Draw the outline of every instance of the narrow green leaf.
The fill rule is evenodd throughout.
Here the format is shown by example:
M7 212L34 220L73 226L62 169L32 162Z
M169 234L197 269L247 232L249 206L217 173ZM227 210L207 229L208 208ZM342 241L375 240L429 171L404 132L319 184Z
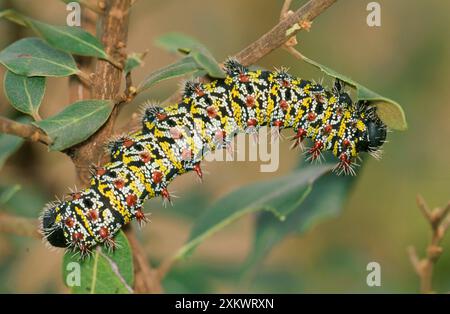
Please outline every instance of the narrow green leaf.
M73 58L70 54L54 49L42 40L38 38L24 38L12 44L0 52L0 62L11 71L19 75L32 76L67 76L75 74L79 71Z
M274 180L255 184L240 188L221 199L201 216L193 227L188 242L176 253L175 258L178 259L188 255L203 241L208 237L237 219L248 213L263 210L269 211L279 219L283 221L288 214L293 210L298 207L309 193L311 189L311 184L318 178L331 170L333 166L327 165L326 166L312 167L296 171L291 175Z
M61 151L81 142L85 140L99 129L107 120L113 108L113 101L107 100L83 100L74 103L65 108L59 113L54 116L44 120L33 123L44 130L53 141L50 147L51 150L56 150Z
M198 51L193 51L191 54L194 59L200 66L202 68L206 71L208 75L214 78L222 78L222 79L226 77L226 75L218 63L213 57L211 54L203 53L202 53Z
M171 78L178 77L194 72L200 69L198 65L192 57L185 57L171 64L152 73L143 80L139 85L137 89L139 93L157 83Z
M15 185L4 187L0 187L0 204L5 204L21 189L21 185L19 184L15 184Z
M6 71L4 79L4 88L5 94L11 104L15 109L31 116L36 120L39 120L39 114L38 112L44 95L46 83L45 77L29 77L21 75L18 75L10 71Z
M197 78L202 77L208 74L207 73L205 70L198 70L191 74L192 78L196 79L194 78Z
M70 287L73 293L89 294L104 294L133 293L132 289L134 280L133 263L133 259L131 249L128 240L121 230L115 238L117 246L114 252L110 252L103 247L99 246L96 248L92 256L84 260L80 260L78 256L74 256L73 253L68 252L64 255L63 264L63 278L66 285ZM80 275L80 280L78 283L76 275Z
M13 10L10 9L0 12L0 17L4 17L12 21L31 28L35 31L35 33L43 38L52 46L63 51L73 54L79 55L96 57L104 59L108 59L109 57L104 50L102 43L93 35L78 27L50 25L25 16Z
M30 19L30 24L37 34L43 37L49 44L58 49L77 55L97 57L103 59L109 59L109 57L105 51L101 42L91 34L78 27L64 26L55 26Z
M334 217L340 212L347 198L352 185L356 180L354 176L337 176L332 173L328 173L317 179L312 185L311 191L302 202L296 205L284 221L281 221L269 213L265 212L260 212L256 219L253 246L247 260L245 269L250 269L263 260L263 259L272 248L289 234L294 233L302 233L312 228L313 226L327 218Z
M159 46L167 50L174 52L181 52L188 55L192 56L199 66L207 72L209 76L216 78L225 78L226 75L218 63L207 48L202 44L195 39L180 33L168 33L156 39L155 43Z
M316 67L329 76L336 78L346 83L356 89L357 93L357 101L367 101L373 104L377 107L377 113L380 119L389 127L396 130L407 130L407 124L405 114L401 106L396 102L388 98L382 96L374 92L346 76L341 74L306 57L302 57L304 61Z
M0 134L0 169L1 169L6 161L12 154L18 150L24 141L22 138L15 136L7 134Z
M22 15L18 14L18 13L11 9L8 9L0 11L0 18L5 18L19 25L26 27L28 26Z
M127 74L137 67L141 66L143 63L143 59L147 53L145 52L143 53L133 53L129 55L128 56L126 61L125 64L124 70L125 74Z
M200 49L204 49L203 45L195 39L180 33L172 32L174 33L168 33L163 35L159 37L155 40L155 44L160 47L172 52L180 52L180 49L185 50L186 52Z

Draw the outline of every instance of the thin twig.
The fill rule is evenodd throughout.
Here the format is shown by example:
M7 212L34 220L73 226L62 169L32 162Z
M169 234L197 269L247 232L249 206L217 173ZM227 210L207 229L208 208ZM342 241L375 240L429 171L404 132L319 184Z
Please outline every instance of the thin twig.
M40 239L43 237L38 230L38 219L33 219L15 216L8 214L4 213L0 213L0 233L7 233L26 237L30 237Z
M432 220L431 211L428 207L428 206L425 202L425 201L421 195L418 195L416 199L417 204L422 213L427 220L431 222Z
M275 49L283 45L289 38L293 36L303 28L299 27L297 28L294 26L303 21L311 21L321 14L329 7L338 0L311 0L292 14L289 15L264 35L241 51L235 57L239 62L246 66L253 64L266 55ZM287 33L291 28L292 32Z
M36 142L40 142L47 145L51 145L52 141L45 133L38 128L30 124L26 124L20 123L10 119L0 116L0 133L4 133L13 135L17 136Z
M292 0L285 0L282 7L280 14L280 21L285 18L288 12L292 2Z
M432 279L434 266L441 255L443 250L440 244L450 224L450 218L449 214L450 210L450 201L445 208L435 208L434 210L430 210L424 199L419 194L417 197L417 204L426 219L429 223L432 230L432 236L426 251L426 256L421 259L419 258L415 247L411 246L408 248L408 252L411 263L420 280L420 289L422 293L433 293L432 284Z
M90 75L82 71L78 71L76 74L76 75L80 80L81 82L87 86L91 86L93 82L92 83L91 77Z
M78 0L79 3L86 8L98 14L102 14L104 13L102 8L101 5L92 3L90 1L86 0ZM97 2L96 0L95 2Z

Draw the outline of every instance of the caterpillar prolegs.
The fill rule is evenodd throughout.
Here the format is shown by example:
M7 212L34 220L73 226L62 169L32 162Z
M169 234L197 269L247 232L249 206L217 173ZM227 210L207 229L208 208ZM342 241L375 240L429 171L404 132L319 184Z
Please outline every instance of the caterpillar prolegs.
M237 132L250 133L265 125L279 129L293 128L295 133L292 138L295 146L301 145L305 138L311 138L313 145L305 151L311 161L320 159L322 151L328 150L339 159L335 170L340 173L354 174L353 166L361 152L369 152L376 156L386 137L386 127L376 115L375 107L363 102L354 103L338 80L330 91L318 84L291 76L283 70L274 72L259 70L252 72L232 59L225 63L226 78L202 84L193 82L186 83L184 94L180 103L163 108L152 106L146 109L143 117L141 130L123 137L109 144L111 161L104 166L93 169L90 187L72 194L63 202L51 203L44 210L41 221L42 233L52 246L69 248L85 256L95 245L102 243L114 249L114 235L134 218L140 223L145 222L146 218L142 210L144 200L160 195L166 201L172 200L167 187L176 176L192 170L202 177L200 163L207 151L226 147Z

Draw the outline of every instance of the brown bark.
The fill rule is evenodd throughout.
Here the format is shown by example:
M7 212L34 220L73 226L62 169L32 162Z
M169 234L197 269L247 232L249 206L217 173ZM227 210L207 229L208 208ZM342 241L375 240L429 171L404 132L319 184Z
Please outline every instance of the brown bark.
M106 52L116 60L121 60L123 63L123 56L121 51L127 42L130 0L113 0L104 2L103 14L99 16L98 25L99 32L98 36L101 40L105 47ZM92 163L102 163L106 161L106 157L104 154L104 144L110 139L118 112L117 106L113 110L107 122L101 127L97 133L92 136L86 141L74 147L70 153L76 169L80 185L86 185L89 181L90 176L89 167ZM120 92L122 74L122 70L108 61L98 59L93 77L92 96L96 99L116 99Z
M4 133L18 136L32 141L39 142L44 143L42 144L50 145L52 141L45 133L38 128L30 124L26 124L20 123L4 117L0 117L0 133Z

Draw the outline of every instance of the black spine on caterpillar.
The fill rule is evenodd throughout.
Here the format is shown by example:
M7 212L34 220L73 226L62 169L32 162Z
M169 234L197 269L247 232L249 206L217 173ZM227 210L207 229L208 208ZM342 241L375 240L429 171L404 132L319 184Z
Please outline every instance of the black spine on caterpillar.
M377 116L374 107L362 102L353 103L338 80L331 91L318 84L291 76L284 71L250 71L234 60L229 60L225 67L227 78L204 84L187 82L184 95L180 103L164 108L151 106L145 110L141 130L125 136L110 144L111 162L99 168L94 169L90 187L74 194L64 201L48 205L43 213L41 225L43 235L51 245L72 249L84 256L97 244L102 243L114 248L113 237L123 226L135 218L141 223L146 219L141 207L146 199L161 196L166 202L171 200L167 186L177 175L193 170L201 177L200 163L207 151L226 147L236 133L241 132L251 133L263 126L294 129L293 146L301 146L306 137L312 140L313 145L305 150L309 160L319 160L323 151L328 150L338 158L336 173L354 174L355 161L361 152L368 152L377 157L386 136L386 127Z

